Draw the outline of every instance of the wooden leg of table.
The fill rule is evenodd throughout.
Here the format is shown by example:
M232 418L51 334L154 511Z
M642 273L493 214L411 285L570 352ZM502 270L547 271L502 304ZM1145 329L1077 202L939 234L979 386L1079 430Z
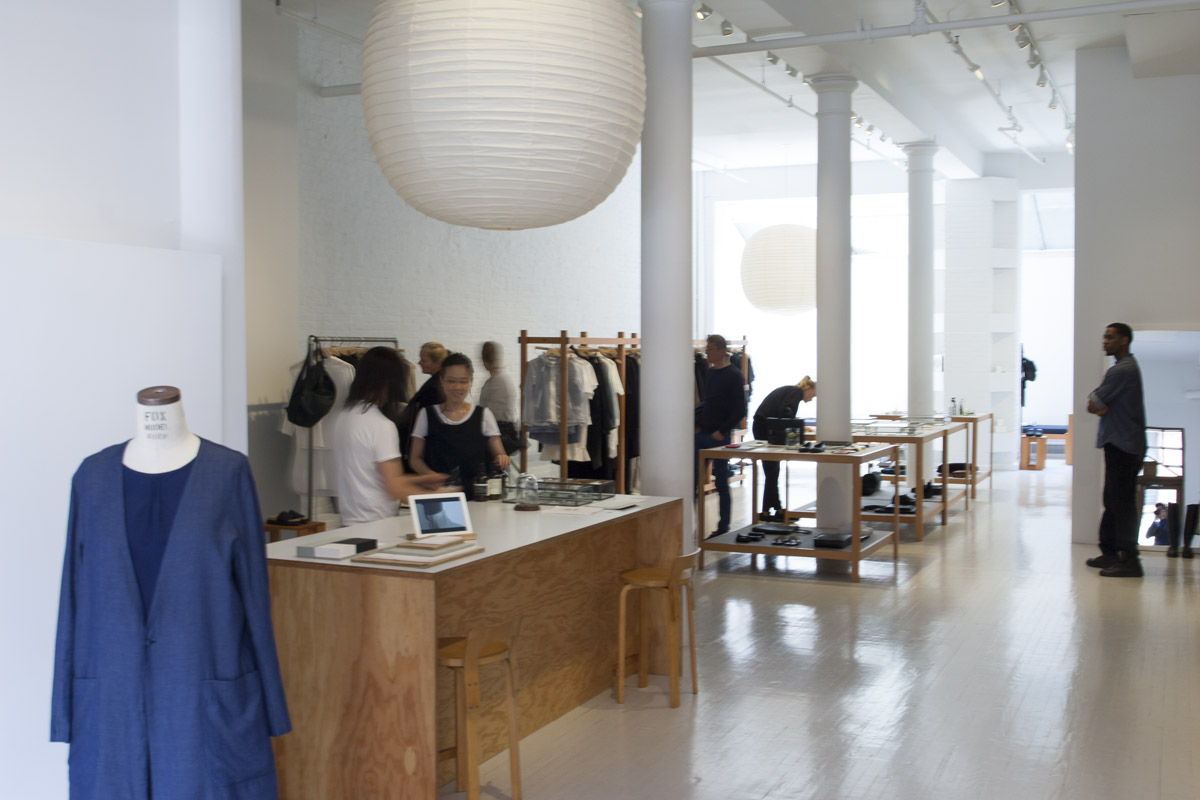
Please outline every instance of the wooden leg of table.
M668 624L668 666L669 688L669 707L676 708L680 705L681 642L680 631L681 616L680 611L680 598L674 595L668 590L662 593L667 606Z
M627 585L622 587L619 597L618 653L616 677L616 697L619 704L624 702L624 686L626 655L627 625L627 609L628 595L632 587Z
M862 527L861 517L862 513L861 494L862 481L858 466L852 466L852 539L851 543L852 551L852 582L859 582L859 568L861 557L861 543L860 538Z
M455 689L456 713L455 749L456 769L456 790L461 791L466 791L468 782L467 727L465 669L455 669L456 685Z
M947 479L949 468L948 456L949 444L949 433L945 431L942 435L943 441L942 478L941 513L941 521L944 527L948 522L948 488Z
M914 525L917 541L923 541L924 512L924 484L923 480L924 474L923 453L924 449L923 445L914 446L915 454L915 495L915 521Z

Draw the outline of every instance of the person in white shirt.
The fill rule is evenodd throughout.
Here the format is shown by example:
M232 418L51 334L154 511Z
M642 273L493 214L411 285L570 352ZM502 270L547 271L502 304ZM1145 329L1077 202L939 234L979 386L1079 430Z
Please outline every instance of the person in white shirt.
M381 408L405 400L406 366L394 349L375 347L365 353L359 363L345 403L345 411L339 420L335 434L335 448L338 454L339 508L343 523L347 525L373 521L396 515L398 511L397 501L415 493L439 491L446 476L432 472L419 475L405 474L401 459L398 431L394 422L384 415Z
M486 475L488 462L503 470L511 462L501 443L499 427L491 411L468 402L473 376L473 365L467 355L456 353L448 356L442 363L440 379L445 401L434 406L420 410L412 433L410 463L415 472L422 473L439 471L452 473L457 468L463 492L473 500L473 483L478 474Z
M478 405L492 412L496 419L500 433L502 445L506 453L510 455L520 449L519 426L519 417L516 412L516 393L512 380L504 371L502 362L503 352L501 345L493 340L482 344L481 356L483 365L489 376L481 388Z

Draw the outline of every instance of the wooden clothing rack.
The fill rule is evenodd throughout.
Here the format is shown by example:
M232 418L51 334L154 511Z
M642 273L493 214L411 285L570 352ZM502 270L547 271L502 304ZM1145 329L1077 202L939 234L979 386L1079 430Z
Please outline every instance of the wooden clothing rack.
M524 421L525 381L528 369L530 346L544 345L558 348L560 353L559 376L559 411L560 479L565 481L568 477L567 440L568 392L569 380L568 352L570 347L579 345L617 347L616 361L622 388L626 385L625 353L640 346L640 339L635 332L627 336L622 332L611 338L591 337L584 331L577 337L570 337L567 330L562 330L557 337L540 337L530 336L527 330L521 330L519 338L521 349L520 401L522 420L521 472L527 471L528 428ZM617 493L625 493L625 452L626 396L623 391L618 396L618 447L615 485Z
M331 345L345 345L354 346L366 344L389 344L395 349L399 350L398 338L394 337L339 337L308 335L307 340L306 362L311 362L319 350ZM313 448L313 430L311 426L308 431L307 476L307 516L310 522L313 518L313 463L314 459Z

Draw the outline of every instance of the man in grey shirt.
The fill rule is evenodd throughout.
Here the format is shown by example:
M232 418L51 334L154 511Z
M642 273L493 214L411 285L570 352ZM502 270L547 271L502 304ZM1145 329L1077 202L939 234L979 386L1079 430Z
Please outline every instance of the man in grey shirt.
M1146 422L1140 368L1129 350L1133 337L1132 329L1124 323L1113 323L1106 327L1103 339L1104 353L1117 359L1106 373L1100 386L1088 396L1087 411L1100 417L1096 445L1104 450L1105 476L1103 495L1104 510L1099 529L1100 556L1088 559L1088 566L1100 568L1100 575L1107 577L1142 577L1144 573L1138 554L1137 480L1147 448L1145 430Z

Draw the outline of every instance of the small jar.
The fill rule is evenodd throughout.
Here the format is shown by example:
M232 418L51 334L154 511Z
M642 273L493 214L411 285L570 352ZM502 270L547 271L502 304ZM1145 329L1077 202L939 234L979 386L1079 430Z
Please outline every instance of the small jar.
M498 468L494 468L490 470L487 481L487 492L488 500L497 501L501 500L503 496L505 476L503 471Z
M799 431L794 428L788 428L786 432L786 449L791 450L799 450Z
M489 498L489 483L486 472L481 470L475 477L473 483L473 500L479 502L486 502Z

